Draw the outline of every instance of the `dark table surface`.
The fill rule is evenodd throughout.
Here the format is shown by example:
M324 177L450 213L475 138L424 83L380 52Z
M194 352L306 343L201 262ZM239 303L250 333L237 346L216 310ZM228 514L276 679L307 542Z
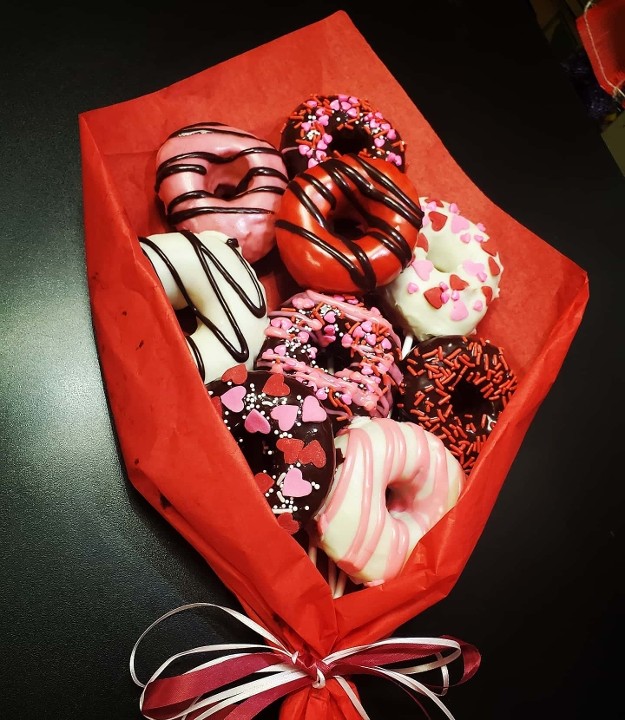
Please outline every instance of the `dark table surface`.
M1 715L6 718L139 718L138 690L129 677L128 656L136 637L157 615L186 602L200 600L238 607L208 566L126 483L107 408L92 330L84 260L78 113L148 93L343 8L430 123L465 172L500 207L589 272L591 302L558 377L525 438L478 545L451 594L400 630L409 635L450 634L476 644L482 654L482 666L471 682L453 689L445 701L456 719L624 718L618 687L623 671L623 518L622 421L611 416L623 400L622 295L625 181L537 24L528 2L418 2L410 20L391 6L319 2L247 9L196 3L126 7L109 3L15 8L16 20L3 19L0 72L2 252L0 373L2 461L0 621ZM400 691L372 679L358 684L372 718L419 717L416 708ZM276 707L262 716L277 717Z

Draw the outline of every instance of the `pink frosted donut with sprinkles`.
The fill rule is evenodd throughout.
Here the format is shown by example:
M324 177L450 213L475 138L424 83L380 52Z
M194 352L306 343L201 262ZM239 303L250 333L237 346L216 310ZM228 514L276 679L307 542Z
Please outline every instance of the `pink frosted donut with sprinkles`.
M381 291L390 316L410 335L420 341L432 336L467 335L474 333L490 305L499 295L499 287L503 266L494 240L490 238L481 222L475 223L462 215L457 203L422 197L420 203L424 217L411 262L394 281L384 287Z
M310 168L327 159L349 153L386 160L401 170L405 169L405 144L396 128L375 108L368 101L346 94L319 95L314 93L296 107L284 124L281 133L280 149L290 178Z
M353 295L327 295L307 289L294 295L280 308L269 313L269 323L265 330L266 339L260 350L256 363L256 367L269 369L293 377L313 390L332 419L337 429L356 416L388 417L403 377L398 365L400 354L400 340L389 321L385 319L377 308L366 306L363 300Z
M400 573L417 543L456 503L466 484L466 476L458 462L436 436L412 422L401 422L388 418L356 418L334 438L338 461L331 487L321 508L314 518L316 526L315 544L356 584L378 585L394 578Z

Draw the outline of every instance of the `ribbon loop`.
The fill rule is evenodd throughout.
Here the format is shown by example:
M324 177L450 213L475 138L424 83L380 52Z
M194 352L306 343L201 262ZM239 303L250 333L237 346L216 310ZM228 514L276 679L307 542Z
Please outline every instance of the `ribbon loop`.
M454 718L439 698L446 694L450 686L449 665L462 657L464 669L458 684L471 678L479 667L480 655L476 648L448 636L437 638L389 638L368 644L337 651L321 659L303 651L293 652L267 630L247 617L231 609L209 603L193 603L171 610L152 623L140 636L132 650L130 658L130 673L133 681L143 689L139 709L148 720L204 720L212 719L250 720L270 704L290 693L309 687L322 690L330 678L335 678L362 719L368 720L368 715L344 677L367 673L387 679L405 690L421 708L420 696L426 697L450 720ZM271 644L230 643L199 646L173 655L162 664L145 684L139 680L135 671L135 660L139 645L150 631L166 619L180 612L204 608L216 609L225 612L256 632ZM162 677L165 671L179 658L215 652L228 653L202 663L177 676ZM439 671L441 676L440 686L418 681L411 676Z

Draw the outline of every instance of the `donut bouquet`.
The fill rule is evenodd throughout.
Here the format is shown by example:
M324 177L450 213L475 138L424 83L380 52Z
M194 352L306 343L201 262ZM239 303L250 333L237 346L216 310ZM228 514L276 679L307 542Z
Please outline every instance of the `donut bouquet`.
M99 354L121 451L131 485L205 558L245 611L299 667L297 678L313 677L282 696L281 717L359 717L356 690L335 673L325 680L330 654L378 642L450 592L478 539L530 421L555 378L581 318L587 298L586 273L493 205L466 177L343 12L147 97L85 113L80 117L88 278ZM285 71L281 61L291 42L305 42L319 61ZM326 31L348 36L356 52L346 60L323 41ZM286 77L267 102L268 79L278 66ZM260 77L244 83L242 68L252 57ZM214 706L195 692L186 711ZM364 64L368 77L345 86ZM314 67L324 67L322 88Z

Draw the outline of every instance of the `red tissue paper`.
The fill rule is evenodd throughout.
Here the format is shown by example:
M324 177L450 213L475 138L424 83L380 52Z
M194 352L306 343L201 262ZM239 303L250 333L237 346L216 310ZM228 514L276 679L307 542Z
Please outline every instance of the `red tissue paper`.
M337 650L379 641L444 597L452 590L483 530L505 478L534 415L554 382L589 300L587 273L492 203L461 170L428 123L346 15L342 11L151 94L111 106L84 112L79 116L87 271L96 341L113 420L130 483L202 555L249 616L292 650L320 659ZM154 195L155 153L169 134L181 127L201 121L219 121L248 130L278 146L281 126L294 107L312 92L322 94L344 92L367 99L398 127L406 144L406 172L421 194L457 202L465 216L481 221L498 244L504 267L499 297L478 328L479 334L502 347L518 378L518 389L500 416L469 477L468 484L456 506L421 539L399 576L378 586L357 589L333 600L328 584L299 543L278 525L237 445L211 403L167 297L139 245L138 237L167 231ZM282 702L282 718L355 717L353 705L334 681L324 687L299 689ZM293 284L278 261L260 271L271 309L290 295ZM263 545L263 562L258 561L257 545ZM305 60L294 48L307 47Z

